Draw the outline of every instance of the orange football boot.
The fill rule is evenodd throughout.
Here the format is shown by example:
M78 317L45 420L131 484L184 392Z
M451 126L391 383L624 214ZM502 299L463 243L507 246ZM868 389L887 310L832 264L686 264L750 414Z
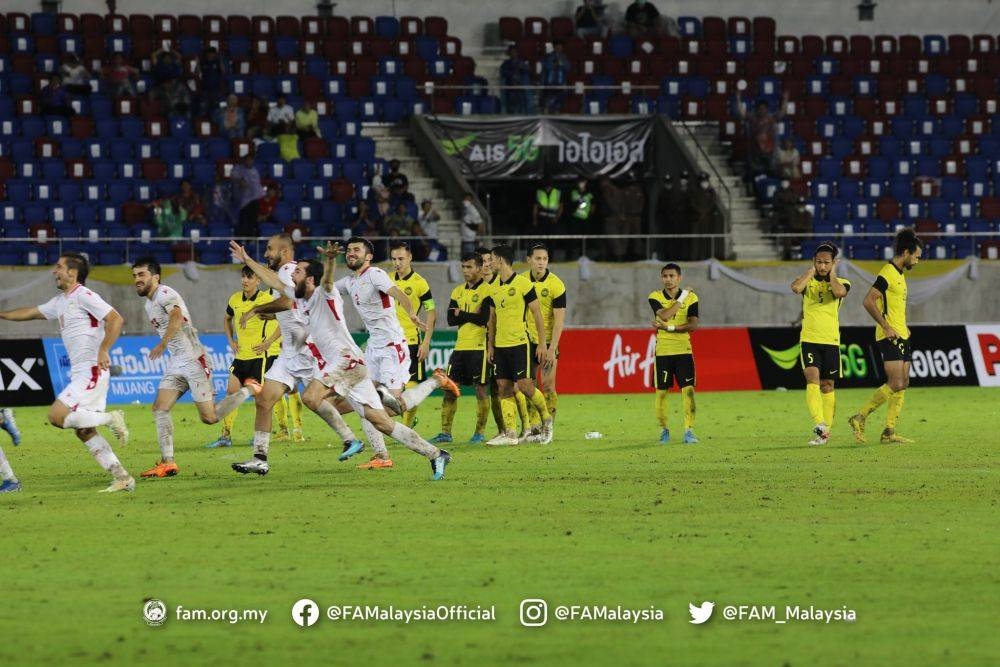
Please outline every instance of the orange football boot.
M175 462L169 462L160 461L151 468L141 473L141 478L148 478L155 477L162 478L176 476L179 472L179 468Z
M434 377L438 379L441 388L456 397L460 397L460 389L456 383L445 373L443 369L438 368L433 373Z
M366 463L358 465L358 469L385 469L394 467L391 459L382 459L377 456L373 457Z

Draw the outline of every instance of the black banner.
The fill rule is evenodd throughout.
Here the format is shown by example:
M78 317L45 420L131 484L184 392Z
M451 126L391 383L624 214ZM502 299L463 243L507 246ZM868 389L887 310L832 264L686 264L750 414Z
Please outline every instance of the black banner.
M650 163L653 149L652 134L654 118L648 117L618 119L598 118L484 118L434 117L427 120L445 152L453 158L465 177L480 179L537 179L549 176L556 179L583 178L591 179L604 175L618 178L633 170L643 174Z
M4 340L0 345L0 407L35 406L51 404L54 399L53 389L42 342L38 340Z
M911 326L913 358L910 370L911 386L978 385L976 370L964 326ZM801 389L806 387L799 357L799 343L800 329L791 327L750 327L749 331L752 348L762 387L766 389L784 388ZM875 387L885 382L882 359L874 341L874 326L841 327L841 378L835 385L846 388Z

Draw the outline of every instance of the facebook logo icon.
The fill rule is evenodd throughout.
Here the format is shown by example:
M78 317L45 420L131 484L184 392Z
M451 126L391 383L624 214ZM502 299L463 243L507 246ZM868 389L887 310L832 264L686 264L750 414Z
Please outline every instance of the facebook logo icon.
M315 601L308 599L302 599L293 604L291 615L294 622L301 627L308 627L313 625L318 621L320 613L319 605Z

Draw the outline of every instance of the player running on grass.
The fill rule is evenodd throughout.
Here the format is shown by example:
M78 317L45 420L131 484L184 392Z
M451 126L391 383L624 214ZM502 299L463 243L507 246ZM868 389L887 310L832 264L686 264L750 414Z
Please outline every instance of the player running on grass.
M831 242L823 242L815 250L812 266L792 283L791 288L794 293L802 295L803 318L800 339L800 358L806 382L806 404L814 424L813 431L815 438L808 443L814 445L825 445L829 438L835 410L834 382L841 376L839 311L852 283L836 274L838 250Z
M244 248L234 241L230 245L234 257L250 266L267 286L282 290L284 296L273 303L274 308L298 309L306 318L319 368L305 394L335 394L346 400L362 419L366 419L382 433L391 436L408 448L430 460L434 480L442 479L451 457L449 453L424 440L414 431L389 417L370 378L360 350L355 344L344 320L343 302L334 284L335 258L342 251L339 245L328 244L322 250L325 261L301 260L293 273L294 288L284 287L277 275L248 256ZM252 472L266 473L266 461L261 472L259 460L232 465L238 472Z
M70 361L70 383L49 407L48 422L61 429L72 429L101 467L112 475L113 481L103 492L134 491L136 481L121 464L107 440L97 432L97 426L108 426L122 447L127 443L128 435L123 411L105 412L110 373L110 350L121 333L124 321L119 313L85 285L90 263L82 254L68 252L61 255L52 271L57 289L62 293L41 305L0 312L0 319L12 321L46 320L58 319L62 340Z
M233 469L242 473L253 472L264 475L269 471L268 456L272 423L273 408L286 392L293 391L300 382L306 387L310 386L318 371L316 358L313 353L315 346L310 340L307 320L301 310L284 306L280 308L276 307L277 300L257 306L244 313L237 324L237 331L257 314L274 313L282 332L282 345L280 354L266 374L262 392L255 399L256 411L253 442L253 460L233 465ZM293 275L299 265L294 259L294 244L290 234L281 233L271 237L268 241L265 253L268 274L273 277L273 282L266 284L280 293L283 288L294 288ZM320 388L303 392L301 400L338 434L344 444L339 460L343 461L362 449L363 445L355 436L335 407L324 399L325 391Z
M887 382L877 389L869 401L858 413L848 419L858 443L865 443L865 419L883 403L888 403L885 426L880 439L883 444L903 444L915 442L895 433L896 422L903 406L905 392L909 383L909 374L912 358L912 345L906 319L907 282L904 274L919 263L924 245L911 228L904 228L897 233L894 245L894 256L881 270L864 299L864 307L877 324L875 331L875 340L882 357Z
M144 308L148 319L162 340L147 355L152 362L169 352L169 357L152 408L161 455L160 461L140 475L144 478L163 478L178 475L179 469L174 459L173 425L171 411L176 402L190 389L202 423L215 424L237 408L243 401L261 392L261 385L256 379L248 378L240 389L215 404L210 362L201 343L184 300L176 290L160 283L161 267L155 259L149 256L140 258L133 263L132 270L137 295L145 298Z

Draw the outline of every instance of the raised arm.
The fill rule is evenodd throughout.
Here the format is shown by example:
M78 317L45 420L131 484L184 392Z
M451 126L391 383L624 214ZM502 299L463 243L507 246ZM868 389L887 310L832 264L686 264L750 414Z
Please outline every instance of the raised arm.
M811 265L808 269L794 280L791 285L791 290L797 294L802 294L805 290L809 282L815 275L815 267Z
M230 250L234 258L248 266L260 279L264 283L269 287L281 293L282 293L286 286L281 281L276 273L264 265L252 259L248 254L245 247L234 241L230 241Z
M834 260L831 268L830 279L831 290L835 298L841 299L847 296L849 289L850 288L841 282L836 272L839 260Z
M45 318L42 314L37 306L31 306L29 307L24 307L8 311L0 311L0 319L17 322L35 320L44 320Z

